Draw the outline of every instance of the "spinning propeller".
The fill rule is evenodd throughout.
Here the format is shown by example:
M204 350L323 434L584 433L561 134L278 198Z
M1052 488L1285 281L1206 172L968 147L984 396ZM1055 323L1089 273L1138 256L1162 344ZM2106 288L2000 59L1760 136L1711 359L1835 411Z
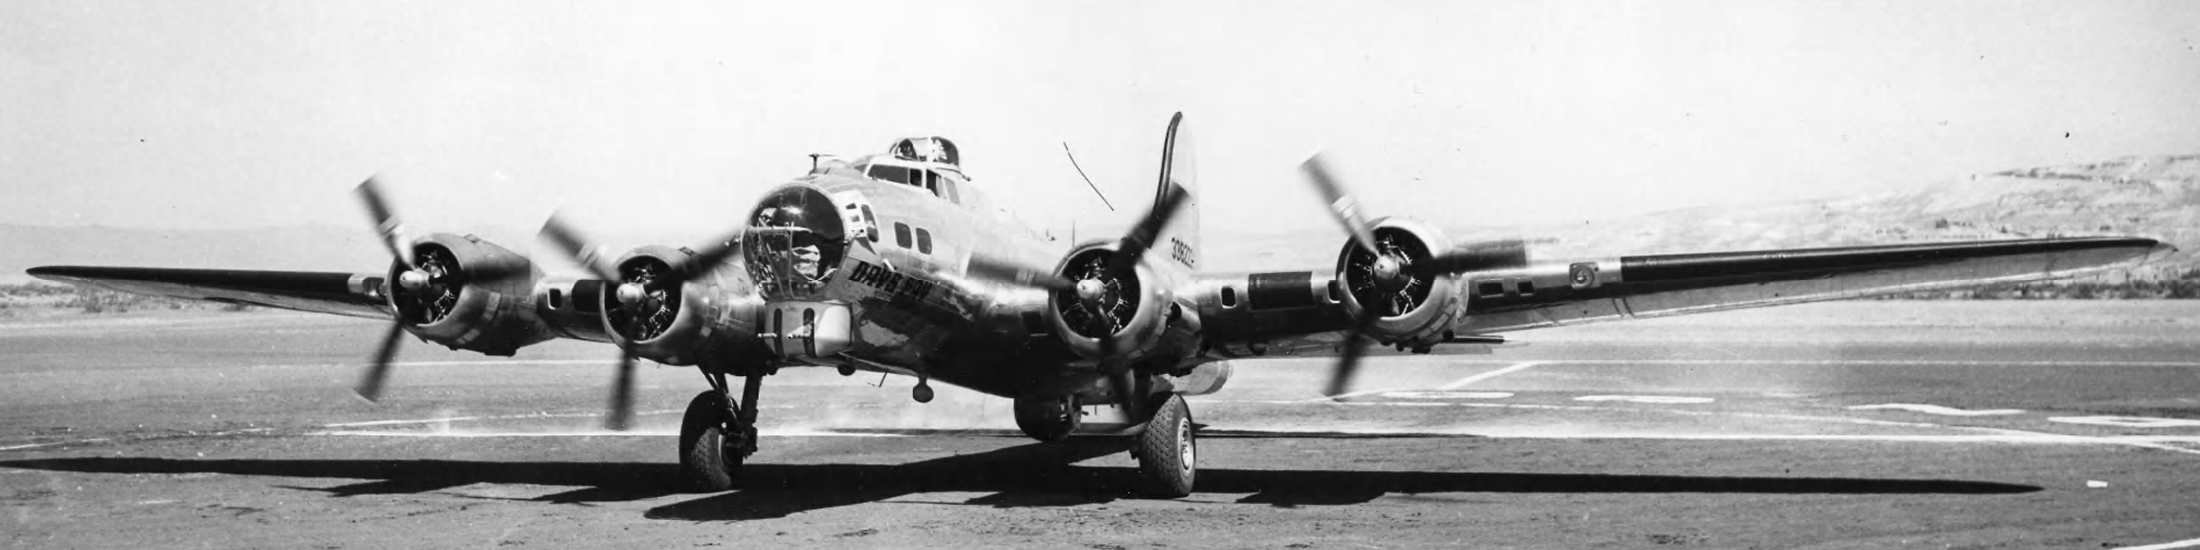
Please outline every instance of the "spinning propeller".
M421 293L433 293L439 297L457 292L461 281L452 280L459 275L441 263L442 259L425 268L417 261L415 251L404 238L402 223L385 200L376 177L370 177L355 189L383 241L395 262L404 266L405 270L397 274L389 291L395 304L402 289L407 296ZM370 401L378 401L392 362L401 344L401 337L408 320L404 308L400 307L395 318L384 335L369 369L354 389L357 394ZM433 322L435 318L422 318L419 322Z
M680 293L686 282L713 269L737 251L741 234L736 232L698 247L679 270L655 258L637 257L614 269L599 255L599 248L559 214L554 213L545 222L538 235L542 241L548 242L596 277L614 286L609 290L615 302L605 313L622 339L614 339L621 347L605 428L622 431L631 427L633 414L634 374L638 358L628 346L630 342L653 339L669 327L681 304Z
M1376 227L1362 216L1357 199L1335 177L1320 153L1303 162L1301 169L1323 199L1329 203L1334 219L1350 234L1357 249L1349 252L1340 278L1361 305L1347 328L1343 351L1323 395L1335 397L1345 393L1360 362L1365 356L1370 333L1383 318L1404 315L1427 299L1430 288L1440 277L1474 271L1515 267L1527 264L1524 240L1512 239L1475 243L1436 253L1418 241L1377 235Z
M1115 243L1114 250L1088 249L1069 260L1058 273L975 255L970 258L966 274L972 278L1053 291L1059 312L1072 331L1099 341L1102 369L1118 399L1118 404L1128 411L1136 399L1134 375L1127 359L1118 357L1121 340L1116 334L1127 328L1133 314L1148 295L1141 287L1136 272L1138 262L1177 214L1189 195L1182 187L1172 184L1167 186L1146 215Z

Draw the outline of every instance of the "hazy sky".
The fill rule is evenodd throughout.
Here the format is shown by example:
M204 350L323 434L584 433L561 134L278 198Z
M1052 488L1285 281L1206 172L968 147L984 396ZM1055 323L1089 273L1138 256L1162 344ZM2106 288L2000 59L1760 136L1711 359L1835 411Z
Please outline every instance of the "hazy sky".
M1328 225L1295 166L1325 148L1374 212L1437 218L1449 225L1572 221L1710 203L1743 203L1902 188L1964 173L2143 154L2200 152L2200 2L1579 2L1119 3L1111 2L647 3L618 2L110 2L0 1L0 223L198 228L365 222L348 190L371 173L384 173L414 227L533 226L555 207L609 230L718 232L767 187L804 173L808 153L871 154L901 135L945 135L961 144L968 171L1007 203L1050 226L1109 218L1060 153L1063 140L1115 202L1138 211L1153 182L1162 127L1180 109L1197 133L1207 229Z

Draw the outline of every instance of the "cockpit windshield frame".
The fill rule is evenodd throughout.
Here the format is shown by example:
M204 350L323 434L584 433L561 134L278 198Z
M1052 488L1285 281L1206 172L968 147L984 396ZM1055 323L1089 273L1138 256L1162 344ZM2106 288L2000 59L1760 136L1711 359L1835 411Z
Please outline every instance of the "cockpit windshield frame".
M910 166L897 163L873 161L864 165L863 172L866 177L876 181L899 184L922 189L937 197L944 199L954 204L961 204L961 198L954 178L931 168L920 166Z

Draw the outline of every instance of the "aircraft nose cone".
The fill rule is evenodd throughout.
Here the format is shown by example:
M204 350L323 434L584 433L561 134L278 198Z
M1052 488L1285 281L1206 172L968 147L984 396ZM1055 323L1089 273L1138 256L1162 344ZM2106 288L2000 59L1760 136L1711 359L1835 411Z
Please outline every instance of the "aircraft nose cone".
M615 297L622 305L629 306L633 306L642 300L645 295L645 290L640 284L632 283L626 283L619 285L615 292Z
M416 270L407 270L398 275L398 284L406 290L417 291L427 287L431 281L431 277L426 273Z
M788 293L806 294L822 287L821 283L843 267L852 236L872 233L869 210L861 211L862 216L855 216L852 202L845 208L820 188L810 184L790 184L775 189L759 202L752 214L742 244L751 276L768 289L767 294L783 297ZM930 244L925 241L920 250L928 253Z

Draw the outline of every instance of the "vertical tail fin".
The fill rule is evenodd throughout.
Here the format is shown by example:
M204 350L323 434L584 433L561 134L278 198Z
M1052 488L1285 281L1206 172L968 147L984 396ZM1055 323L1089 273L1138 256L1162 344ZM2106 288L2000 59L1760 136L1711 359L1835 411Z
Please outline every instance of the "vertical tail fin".
M1191 135L1182 125L1183 116L1180 111L1171 118L1163 146L1160 174L1155 196L1157 205L1172 186L1182 189L1184 201L1154 241L1153 246L1159 249L1161 261L1156 263L1195 272L1199 267L1200 255L1200 223L1196 163Z

